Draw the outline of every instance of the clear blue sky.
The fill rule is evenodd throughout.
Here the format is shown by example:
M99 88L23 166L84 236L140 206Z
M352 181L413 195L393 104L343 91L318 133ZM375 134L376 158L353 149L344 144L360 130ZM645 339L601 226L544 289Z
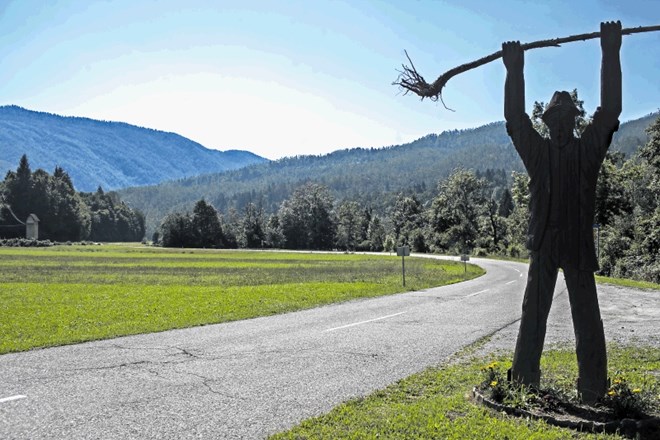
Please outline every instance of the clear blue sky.
M125 0L109 1L5 0L0 2L0 102L53 113L118 121L181 134L213 149L246 149L271 159L299 154L318 154L351 147L378 147L408 142L427 134L502 120L504 68L500 60L452 79L444 90L445 102L457 112L446 111L441 104L402 95L392 84L408 50L419 72L431 81L448 69L496 51L504 40L530 41L596 31L601 21L620 19L625 27L660 25L660 2L656 0L489 1L366 1L282 0L264 1L153 1ZM555 89L578 89L589 113L598 105L600 50L597 40L526 52L527 108L536 100L547 101ZM622 52L624 87L623 121L640 117L660 108L660 32L624 37Z

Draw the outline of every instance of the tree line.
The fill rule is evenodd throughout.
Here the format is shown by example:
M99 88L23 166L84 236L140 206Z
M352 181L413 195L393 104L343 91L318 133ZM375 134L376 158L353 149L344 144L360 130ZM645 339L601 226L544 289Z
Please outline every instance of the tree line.
M0 185L0 237L5 239L25 236L25 227L23 223L31 213L39 218L39 238L62 242L87 240L98 241L142 241L145 233L145 217L140 211L131 208L121 201L117 193L111 192L105 193L101 187L94 193L76 192L69 174L60 167L56 167L52 175L41 169L31 170L27 156L23 154L15 171L9 171Z
M399 194L383 215L377 215L370 206L355 200L346 200L336 203L328 187L314 182L304 183L281 203L276 212L267 216L260 203L248 202L242 211L230 208L226 215L217 211L212 204L202 199L197 202L192 213L176 212L168 215L162 222L156 237L163 246L231 248L271 248L361 251L390 251L401 245L409 245L413 251L442 253L528 257L525 245L527 231L529 194L527 174L514 172L510 176L500 169L481 172L458 168L446 179L439 182L430 198L421 199L418 192L411 191ZM628 160L619 152L608 153L600 173L597 189L594 235L599 253L602 274L660 282L660 117L649 128L650 141ZM541 125L540 112L534 111L533 122ZM583 114L577 128L587 126Z
M385 230L379 217L374 215L370 208L361 208L357 202L344 202L336 206L328 188L317 183L308 182L295 190L291 197L283 202L276 213L266 215L263 207L250 201L240 213L234 209L230 209L226 216L220 213L209 203L202 199L195 204L192 212L175 212L167 215L154 235L154 241L168 247L245 248L275 248L328 250L332 249L382 251L385 243Z
M507 177L501 172L476 173L472 170L458 169L447 179L439 183L435 198L423 204L415 193L400 193L386 215L382 218L370 207L348 199L336 204L328 187L314 182L308 182L297 188L290 198L284 200L275 214L266 215L263 207L250 201L241 212L231 208L226 215L215 209L213 205L203 199L198 201L191 212L174 212L165 217L155 237L157 242L168 247L249 248L277 248L315 250L375 251L392 250L397 246L408 245L416 252L464 253L469 252L507 254L519 256L524 252L520 245L524 240L521 223L526 221L523 204L525 195L516 193L517 205L507 185ZM514 179L522 191L523 175L515 174Z
M640 149L637 156L627 160L620 154L609 154L602 168L597 189L597 202L600 209L596 213L596 221L600 226L600 256L601 272L611 276L644 280L660 283L660 116L648 129L650 141Z

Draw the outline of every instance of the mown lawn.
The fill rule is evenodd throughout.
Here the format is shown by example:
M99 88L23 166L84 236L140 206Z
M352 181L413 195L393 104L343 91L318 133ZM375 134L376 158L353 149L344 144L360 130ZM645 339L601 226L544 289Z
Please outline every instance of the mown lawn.
M485 379L484 367L495 362L503 372L510 367L511 354L500 354L485 358L465 356L445 366L425 370L364 398L354 399L338 406L325 415L307 420L288 431L271 436L271 440L293 439L297 440L314 439L472 439L484 440L495 439L521 440L600 439L623 439L617 435L580 433L569 429L552 426L538 420L517 418L493 411L471 401L468 397L473 387ZM660 349L651 347L625 347L613 345L608 348L609 373L612 378L625 377L630 386L652 403L651 409L658 412L660 399ZM542 387L550 387L569 396L573 394L577 377L576 359L573 347L562 347L544 351L541 367L543 372Z
M462 263L416 258L406 258L406 288L401 285L401 259L393 256L249 251L223 251L153 248L136 245L106 245L102 246L58 246L50 248L0 248L0 354L35 348L251 318L309 308L325 304L450 284L481 275L484 270L470 265L466 275Z

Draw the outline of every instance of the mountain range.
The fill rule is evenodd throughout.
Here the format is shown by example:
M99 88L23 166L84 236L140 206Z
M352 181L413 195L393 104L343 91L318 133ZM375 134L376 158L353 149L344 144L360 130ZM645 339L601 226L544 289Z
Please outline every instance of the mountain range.
M32 111L16 106L0 106L0 173L16 168L22 155L26 154L33 169L42 168L51 173L56 166L60 166L68 172L78 191L94 191L100 186L107 191L125 187L157 184L163 181L234 169L268 161L248 151L232 150L224 151L212 150L177 134L139 127L121 122L110 122L78 117L67 117L41 112Z

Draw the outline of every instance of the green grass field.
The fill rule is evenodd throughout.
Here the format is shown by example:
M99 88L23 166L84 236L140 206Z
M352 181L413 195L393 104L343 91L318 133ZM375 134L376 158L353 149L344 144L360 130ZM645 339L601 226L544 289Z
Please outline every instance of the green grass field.
M483 274L483 269L470 265L465 275L462 263L416 258L406 258L406 288L401 285L401 259L393 256L249 251L223 251L151 248L137 245L59 246L49 248L0 248L0 353L5 353L112 337L244 319L309 308L329 303L396 293L459 282Z

